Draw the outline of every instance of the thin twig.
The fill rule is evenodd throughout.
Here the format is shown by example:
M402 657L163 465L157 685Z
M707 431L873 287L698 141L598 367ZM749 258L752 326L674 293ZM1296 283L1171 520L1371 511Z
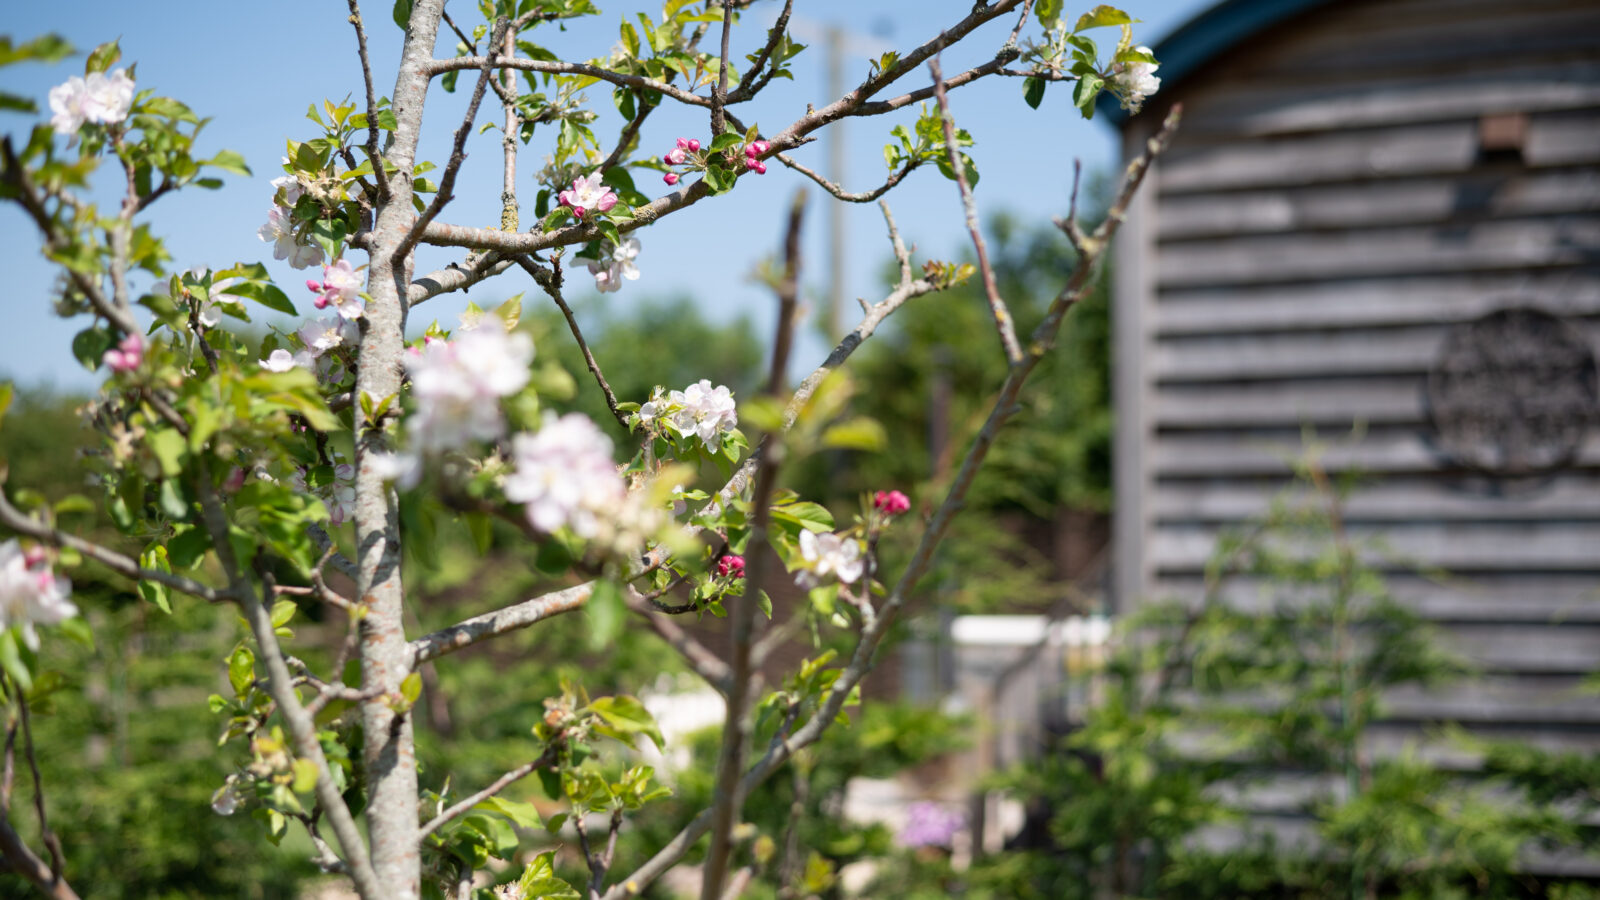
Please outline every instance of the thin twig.
M711 135L713 139L722 134L725 128L725 116L724 111L727 101L727 92L730 40L733 12L733 6L725 1L722 5L722 25L718 76L712 90L710 116Z
M72 549L121 575L136 580L156 582L170 588L214 603L229 598L229 591L221 591L183 576L141 567L135 560L93 542L50 527L16 509L0 490L0 524L11 530L54 546ZM4 484L4 470L0 467L0 487Z
M470 810L479 803L496 795L510 785L539 769L547 766L555 761L559 744L551 744L535 759L503 774L487 787L449 807L421 826L418 832L419 844L439 828Z
M379 117L363 19L359 7L359 0L348 0L350 12L349 20L355 31L365 90L367 126L367 138L366 147L376 183L379 201L388 200L390 193L389 179L379 149Z
M394 258L402 260L420 238L427 226L453 198L453 190L457 177L466 157L465 146L487 87L494 74L494 68L489 60L485 60L462 120L455 133L450 157L439 182L435 196L411 227L394 252ZM499 45L509 26L509 21L504 17L498 17L495 22L489 43L490 48Z
M727 694L732 675L729 666L702 643L671 619L657 613L648 606L637 592L630 588L628 594L629 608L642 617L657 635L676 650L694 672L720 693Z
M554 74L571 74L589 76L617 85L658 92L688 105L710 108L710 100L669 84L645 77L618 73L602 67L588 64L496 56L488 59L481 56L464 56L448 59L437 59L423 66L423 73L431 78L448 72L482 68L486 63L494 67Z
M967 227L975 248L980 273L991 312L1005 353L1010 364L1015 365L1022 361L1022 351L1016 335L1014 322L1008 308L1000 295L996 279L981 232L974 198L965 173L957 140L955 126L944 87L938 59L929 60L928 67L934 80L935 94L942 118L946 152L958 186L964 209Z
M52 883L60 882L63 876L64 864L63 852L59 839L49 826L41 774L37 763L35 745L31 729L31 717L26 694L19 688L15 694L20 714L24 753L32 778L34 804L39 826L40 837L50 854Z
M645 120L656 107L644 99L643 92L636 92L636 102L638 106L634 117L630 119L620 132L612 152L595 171L603 173L618 164L636 137Z
M794 0L785 0L784 6L769 32L767 41L758 52L748 71L743 76L740 84L726 100L727 103L740 103L755 97L774 76L782 61L777 61L763 72L763 68L770 58L773 51L785 35Z
M921 162L915 159L909 160L899 169L892 173L884 183L868 191L855 193L849 192L786 154L779 153L773 155L783 164L809 178L838 199L846 202L859 203L870 202L877 199L900 183L909 173L920 166Z
M624 429L629 427L627 415L620 410L616 396L605 378L584 337L573 312L562 296L559 272L543 269L525 255L515 257L517 263L530 274L562 312L583 355L587 366L603 393L609 410Z

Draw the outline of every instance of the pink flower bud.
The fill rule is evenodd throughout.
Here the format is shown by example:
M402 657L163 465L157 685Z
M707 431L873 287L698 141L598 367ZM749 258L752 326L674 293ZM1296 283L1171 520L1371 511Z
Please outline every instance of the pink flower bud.
M889 491L878 491L875 495L873 505L876 510L890 517L901 515L909 510L910 502L906 495L896 489Z
M102 362L114 371L119 372L128 372L136 369L141 365L144 346L143 338L135 333L126 336L119 344L117 348L105 352L102 357Z
M722 557L717 561L716 572L719 577L726 577L743 578L745 574L745 561L742 556L729 554Z
M240 467L233 467L229 473L223 484L223 489L225 493L231 494L236 493L243 487L246 477L246 471Z
M674 148L664 155L664 161L670 165L680 165L684 163L687 157L685 150L681 148Z
M765 163L758 160L752 160L755 164L749 167L759 175L764 175L767 171L767 167Z
M701 148L701 143L696 139L689 139L685 148L692 152L698 152Z
M746 145L744 151L746 156L752 159L766 154L770 148L770 144L763 140L758 140Z
M681 137L676 140L677 148L685 150L690 149L690 139Z
M761 161L752 157L746 158L746 167L750 170L756 170L758 166L764 165Z
M680 178L679 174L670 172L664 175L663 180L668 186L678 184Z

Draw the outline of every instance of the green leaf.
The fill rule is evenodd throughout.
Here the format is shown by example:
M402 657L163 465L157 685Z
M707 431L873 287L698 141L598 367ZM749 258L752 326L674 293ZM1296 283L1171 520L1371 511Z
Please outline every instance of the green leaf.
M228 293L250 299L272 310L290 315L297 315L297 310L284 292L273 284L264 282L242 282L228 289Z
M744 135L730 131L718 136L712 141L709 149L711 153L719 153L740 146L744 143Z
M493 522L487 514L474 512L463 514L463 520L467 527L479 556L486 556L493 544Z
M147 432L146 443L158 460L163 474L169 478L177 476L182 470L181 461L187 450L187 443L181 434L171 428Z
M601 580L597 584L585 608L585 614L589 623L588 644L591 651L605 650L612 645L621 632L626 611L626 605L620 589L610 580Z
M288 624L296 613L298 608L292 600L283 599L274 603L271 613L271 623L274 629L281 628Z
M71 346L74 357L88 370L93 371L100 367L104 353L112 347L113 341L111 334L102 328L92 327L79 332L74 338Z
M0 383L0 425L3 425L5 414L9 408L13 399L14 393L14 388L11 382Z
M170 601L170 589L165 585L151 580L141 580L138 585L139 595L169 615L172 611ZM148 547L140 556L140 567L169 574L171 570L167 550L164 546L158 544Z
M582 900L579 892L555 874L552 861L555 851L551 850L538 855L528 864L518 882L524 896L533 900Z
M873 419L862 417L857 417L831 426L824 431L821 438L823 446L827 448L850 449L874 452L882 450L887 445L887 435L882 425Z
M650 738L658 749L664 749L664 739L654 718L638 699L629 695L616 695L597 699L590 704L589 709L603 720L607 725L595 729L633 746L632 735L643 734Z
M254 679L254 653L247 647L240 646L236 649L228 660L228 671L230 684L233 688L237 697L243 698Z
M314 788L318 777L317 765L310 759L299 758L293 761L293 775L291 789L296 793L308 793Z
M411 16L412 6L412 0L395 0L392 10L392 15L394 23L404 31L409 28L409 20Z
M1074 33L1094 28L1112 26L1132 24L1141 20L1133 18L1126 12L1108 5L1099 5L1081 16L1073 29Z
M13 47L10 36L0 36L0 66L5 66L24 61L38 61L48 63L58 62L73 52L73 47L63 38L54 34L47 34Z
M31 99L0 90L0 110L8 110L26 113L36 113L38 108L37 104Z
M1037 109L1042 101L1048 82L1043 78L1036 76L1030 76L1024 80L1024 100L1030 108Z
M1038 0L1035 9L1035 14L1039 21L1047 28L1051 27L1061 19L1064 5L1063 0Z
M0 669L25 692L30 691L33 683L31 673L22 656L22 649L18 643L15 630L10 628L0 629Z
M251 176L252 172L246 164L243 156L235 151L229 150L222 150L209 160L203 162L202 164L222 169L231 173L243 176Z
M814 532L831 531L835 524L834 516L824 507L811 501L800 501L773 507L772 512L773 517L787 519L797 523L809 530Z
M1074 103L1080 110L1086 119L1092 119L1095 102L1103 86L1103 80L1097 75L1088 74L1081 76L1074 89Z
M526 802L514 800L501 796L496 796L482 802L473 808L490 810L504 815L519 827L526 829L542 827L543 821L534 805Z
M408 709L414 705L420 697L422 687L422 680L419 672L412 672L403 679L399 689Z
M85 66L85 75L100 72L105 72L119 60L121 55L120 47L118 41L112 41L98 46L88 56Z

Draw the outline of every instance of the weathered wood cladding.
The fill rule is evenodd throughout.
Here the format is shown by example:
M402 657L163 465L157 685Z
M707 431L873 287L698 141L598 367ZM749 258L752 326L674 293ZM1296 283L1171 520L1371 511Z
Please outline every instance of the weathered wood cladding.
M1600 421L1589 429L1562 470L1535 477L1487 477L1441 451L1429 418L1426 385L1450 330L1507 307L1532 307L1560 317L1594 350L1600 347L1600 4L1587 0L1341 0L1258 33L1187 75L1122 127L1130 154L1174 100L1185 104L1183 127L1119 240L1116 308L1118 436L1116 588L1123 609L1151 598L1198 598L1218 536L1261 515L1289 483L1309 427L1328 471L1361 475L1344 511L1353 537L1375 542L1367 557L1388 572L1392 594L1438 626L1447 646L1479 668L1482 678L1448 690L1397 692L1376 740L1391 752L1426 738L1431 724L1455 719L1472 731L1568 749L1600 749L1600 700L1576 690L1583 676L1600 666ZM1258 610L1298 602L1294 592L1243 577L1222 589L1229 602ZM1484 119L1510 116L1520 141L1510 148L1483 146Z

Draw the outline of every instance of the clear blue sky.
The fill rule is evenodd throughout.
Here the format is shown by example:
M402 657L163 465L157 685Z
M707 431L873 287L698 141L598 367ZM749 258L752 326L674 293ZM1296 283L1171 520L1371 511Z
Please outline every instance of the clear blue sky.
M81 51L60 66L18 65L0 71L6 90L35 97L43 109L49 88L82 71L82 54L104 40L121 37L124 65L137 62L137 84L181 100L211 120L200 140L202 155L226 147L244 153L255 176L230 177L221 191L190 190L158 202L147 219L167 241L177 267L263 260L303 313L309 310L303 275L272 259L269 246L257 240L286 138L304 139L318 134L303 115L310 102L361 94L360 72L343 2L284 0L272 2L66 0L14 5L3 27L17 40L55 31ZM734 193L702 202L641 233L640 279L600 302L623 309L647 296L688 295L714 316L750 315L759 324L771 322L771 296L746 276L778 246L781 210L793 189L811 182L775 163L765 177L742 179ZM977 141L972 153L983 177L976 194L984 215L1004 210L1039 221L1064 213L1074 156L1090 171L1107 171L1116 152L1110 127L1080 120L1065 89L1053 87L1037 112L1023 104L1019 79L995 78L952 92L952 110ZM778 81L739 114L772 132L804 113L805 103L827 103L822 48L810 35L833 23L850 31L860 46L903 49L924 41L971 8L970 0L802 0L796 4L802 41L812 46L796 60L797 81ZM67 347L87 319L61 320L49 310L53 269L40 257L37 233L12 205L0 206L0 260L11 279L2 304L8 325L0 334L0 379L91 390L98 380L73 362ZM888 197L906 239L928 254L954 259L966 244L956 187L931 169L917 171ZM497 132L474 136L447 222L498 225L499 163ZM887 243L875 204L849 207L846 298L879 296ZM887 175L881 153L892 125L915 119L915 112L847 123L847 188L871 188ZM569 60L604 55L617 40L620 15L660 5L599 2L605 13L580 21L555 38L541 32L551 49ZM1135 38L1150 45L1208 5L1210 0L1127 0L1123 5L1141 20ZM814 187L806 238L806 295L821 316L827 266L825 195ZM401 38L385 3L365 7L378 92L390 94ZM421 158L443 161L467 91L448 95L431 91ZM678 134L705 136L704 112L672 109L670 101L644 128L643 151L663 153ZM991 23L943 61L947 72L987 59L1003 41L1010 24ZM536 135L521 157L523 221L531 221L532 177L549 150L549 133ZM778 5L759 2L734 36L736 56L755 48ZM520 272L475 288L471 298L484 307L531 286ZM594 128L604 144L615 138L618 120L606 89L587 92L602 117ZM456 295L418 310L417 318L453 322L466 300ZM459 259L459 252L427 249L419 259L419 271ZM815 169L826 167L820 141L796 154ZM27 117L4 111L0 126L7 134L24 131ZM866 74L864 58L846 62L844 82L852 86ZM804 366L821 354L821 341L808 339L797 362ZM457 1L449 8L461 20L476 21L475 5ZM640 186L648 195L664 188L651 173L641 173ZM117 177L105 166L98 181L113 188ZM455 41L441 38L439 54L450 55Z

